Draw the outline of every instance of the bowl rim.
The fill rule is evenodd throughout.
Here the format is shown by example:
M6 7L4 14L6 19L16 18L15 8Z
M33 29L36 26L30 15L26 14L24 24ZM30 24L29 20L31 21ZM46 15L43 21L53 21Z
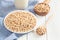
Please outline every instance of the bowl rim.
M15 33L22 34L30 32L34 30L35 28L36 30L37 24L37 17L31 12L24 10L15 10L11 12L10 12L5 16L4 21L4 25L7 30L12 32ZM36 24L35 27L28 31L24 32L16 32L11 30L6 26L5 21L5 20L8 16L9 15L15 12L20 12L20 11L24 12L28 12L29 14L33 15L36 20Z

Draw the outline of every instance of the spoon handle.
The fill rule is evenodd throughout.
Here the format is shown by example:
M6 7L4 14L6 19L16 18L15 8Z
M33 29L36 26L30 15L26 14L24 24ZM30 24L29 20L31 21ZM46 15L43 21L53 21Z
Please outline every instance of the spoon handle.
M50 0L45 0L43 3L49 4Z
M53 13L51 16L49 16L44 25L47 25L49 21L53 19L54 15ZM45 18L46 18L46 17L45 16Z

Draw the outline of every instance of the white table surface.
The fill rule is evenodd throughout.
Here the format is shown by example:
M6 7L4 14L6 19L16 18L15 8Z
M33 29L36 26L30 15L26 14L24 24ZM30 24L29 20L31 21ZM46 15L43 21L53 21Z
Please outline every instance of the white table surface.
M48 38L47 36L48 40L60 40L60 22L59 24L60 20L60 0L51 0L49 4L51 8L49 13L46 17L47 20L49 16L53 14L54 14L54 18L53 16L52 20L49 21L47 25L47 30ZM39 36L33 32L31 32L17 39L18 40L46 40L46 34L42 36ZM37 15L38 20L39 18L39 23L40 25L44 23L45 21L45 17L39 17L41 16L38 17Z

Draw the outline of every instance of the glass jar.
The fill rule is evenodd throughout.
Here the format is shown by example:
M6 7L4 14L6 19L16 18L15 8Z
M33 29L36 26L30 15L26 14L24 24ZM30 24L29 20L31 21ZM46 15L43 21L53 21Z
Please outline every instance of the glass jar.
M28 0L14 0L15 6L17 9L23 9L27 8L28 4Z

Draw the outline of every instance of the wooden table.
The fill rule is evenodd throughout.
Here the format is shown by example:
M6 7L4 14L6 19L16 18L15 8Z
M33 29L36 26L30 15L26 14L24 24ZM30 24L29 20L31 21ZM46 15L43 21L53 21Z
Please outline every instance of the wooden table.
M59 26L60 26L59 22L60 20L60 0L51 0L50 4L49 4L51 8L49 14L48 15L43 17L39 16L36 15L39 21L39 25L43 24L48 18L50 15L54 14L54 18L51 20L49 22L47 26L47 35L48 33L47 37L46 34L42 36L39 36L33 32L31 32L17 39L20 40L47 40L46 38L48 38L48 40L55 40L59 40L60 38L60 30L59 32L60 28Z

